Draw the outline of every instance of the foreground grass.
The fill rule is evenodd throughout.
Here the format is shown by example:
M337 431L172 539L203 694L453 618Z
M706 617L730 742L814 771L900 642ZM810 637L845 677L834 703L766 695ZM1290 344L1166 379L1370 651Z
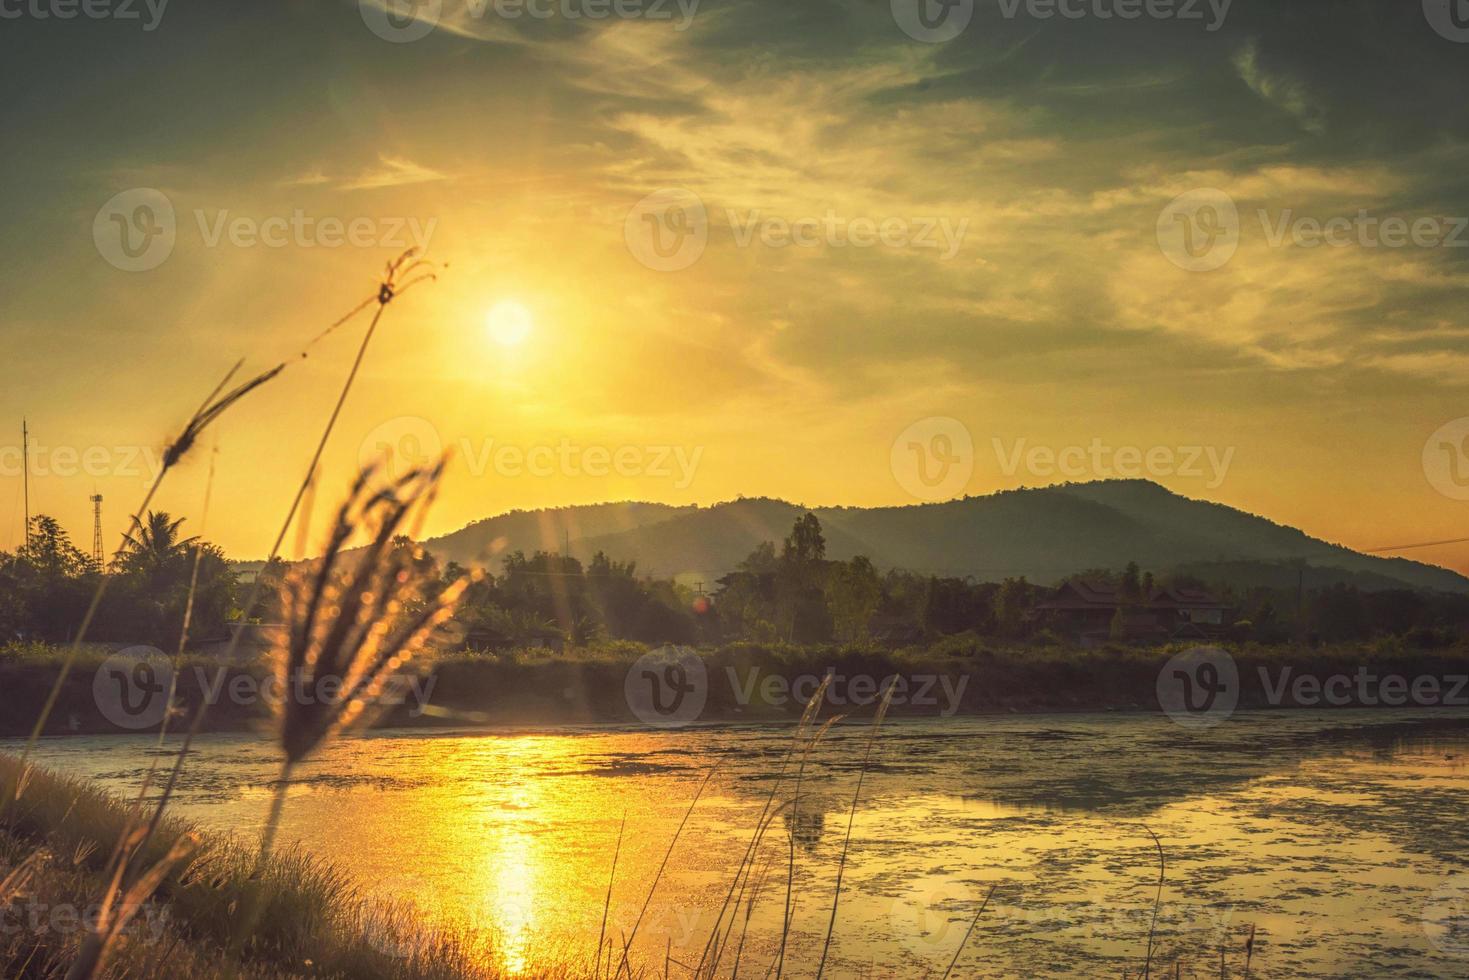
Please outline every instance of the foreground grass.
M372 980L491 980L500 976L493 941L465 931L427 928L409 904L368 904L340 870L329 863L294 850L279 851L255 874L258 849L233 838L206 838L196 859L169 877L130 926L108 969L107 977L183 980L222 976L261 980L299 976ZM16 894L0 895L0 975L10 980L64 978L105 891L101 873L125 826L128 804L80 780L31 768L18 801L12 803L22 770L18 759L0 754L0 799L9 804L0 815L0 881L29 858L34 862L35 875ZM157 858L192 827L166 818L142 863ZM239 911L255 902L261 913L253 932L231 953ZM580 975L571 965L534 963L517 977L568 978Z

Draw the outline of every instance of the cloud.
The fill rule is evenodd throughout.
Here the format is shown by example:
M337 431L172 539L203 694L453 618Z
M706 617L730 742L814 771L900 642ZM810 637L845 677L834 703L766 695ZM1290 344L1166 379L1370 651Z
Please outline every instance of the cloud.
M349 190L374 189L424 183L449 179L448 175L404 158L380 154L378 166L339 183L340 189Z
M314 169L302 173L296 176L282 179L276 185L284 188L309 187L317 187L327 185L332 182L325 172L319 169Z
M1252 40L1243 46L1235 56L1233 63L1240 77L1256 95L1297 119L1303 128L1314 134L1322 134L1327 130L1323 108L1313 102L1302 83L1280 72L1269 72L1261 63L1258 43Z
M287 189L322 189L338 191L368 190L416 185L452 179L450 175L401 156L379 154L376 165L349 173L339 172L334 174L324 167L315 166L275 182L276 187Z

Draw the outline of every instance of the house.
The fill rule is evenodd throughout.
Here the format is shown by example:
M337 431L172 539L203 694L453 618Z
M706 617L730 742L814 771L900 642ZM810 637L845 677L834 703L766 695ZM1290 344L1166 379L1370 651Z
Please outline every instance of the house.
M1118 584L1099 580L1076 578L1064 582L1052 596L1036 605L1035 610L1042 625L1089 645L1115 639L1136 642L1159 642L1182 638L1206 639L1222 636L1228 627L1230 606L1200 587L1177 585L1154 587L1148 595L1130 601L1124 597Z

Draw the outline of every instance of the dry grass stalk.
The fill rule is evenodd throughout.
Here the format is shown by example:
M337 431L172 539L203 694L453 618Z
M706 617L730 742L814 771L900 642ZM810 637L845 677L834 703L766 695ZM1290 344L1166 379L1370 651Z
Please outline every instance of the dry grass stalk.
M633 976L628 957L630 948L646 913L673 852L700 798L717 768L708 772L702 781L680 823L649 888L649 892L635 921L631 933L625 936L620 960L617 970L613 975L614 980L626 971L630 978Z
M1144 970L1142 975L1145 980L1150 976L1151 963L1153 956L1157 919L1161 904L1161 897L1165 879L1166 865L1163 848L1158 836L1144 824L1144 828L1152 839L1158 852L1159 868L1159 877L1148 937L1147 951Z
M811 755L830 729L844 717L839 715L827 720L808 741L802 755L796 778L795 789L792 800L793 821L788 837L788 857L785 907L776 974L779 978L783 971L790 930L794 915L793 891L795 858L795 822L799 817L800 799L805 770ZM825 685L818 689L818 695L824 697ZM814 699L814 703L819 705L820 699Z
M354 360L327 420L307 468L265 562L268 568L279 555L286 536L318 471L325 448L362 365L377 328L389 303L412 287L436 278L431 265L425 260L418 258L416 249L409 249L387 264L373 294L367 297L310 341L300 353L300 358L305 359L312 347L373 304L377 306L357 350ZM257 576L241 606L243 620L248 621L255 611L262 594L264 579ZM237 631L231 637L221 659L229 661L236 655L243 631ZM201 729L207 705L201 704L196 712L192 733L197 734Z
M354 360L316 446L305 476L295 495L266 561L267 566L274 562L305 495L313 485L324 450L366 355L368 348L387 305L415 285L437 278L428 262L417 257L417 249L409 249L388 263L373 295L367 297L310 341L299 355L304 360L313 346L375 302L377 308L359 346ZM182 438L174 444L187 449L205 425L246 393L273 377L284 368L283 364L221 398L216 398L233 373L225 378L206 401L194 421L204 417L203 424L186 426L187 441ZM169 781L169 791L175 785L186 760L190 743L202 730L209 703L203 702L198 707ZM267 856L284 801L286 779L284 772L266 829L261 855ZM242 606L242 620L249 621L261 596L263 578L257 576ZM242 629L232 635L222 658L225 662L233 659L244 633ZM155 828L162 813L161 805L154 820ZM57 692L66 676L64 671L57 683ZM288 754L287 772L291 764Z
M200 840L194 833L180 836L161 859L128 882L126 873L134 858L142 852L152 838L148 824L136 824L127 835L123 845L110 863L109 883L94 924L84 939L78 956L66 976L66 980L91 980L104 972L109 955L122 933L167 877L187 861L199 847Z
M42 851L34 851L0 881L0 907L6 906L15 897L23 893L35 875L44 859Z
M196 539L194 554L182 623L165 701L167 707L160 725L157 744L158 752L151 763L133 804L133 815L140 814L145 800L154 780L173 714L177 691L178 665L182 661L189 637L203 551L203 542ZM175 761L160 801L147 828L147 834L151 838L161 824L166 806L176 787L177 780L192 743L193 732L184 741ZM215 472L215 461L218 451L217 445L210 461L201 517L208 515ZM123 841L119 840L118 847L122 847Z
M751 921L756 906L762 893L770 871L772 860L768 858L762 867L755 880L754 887L750 897L746 904L739 943L736 948L734 961L731 974L732 978L738 978L740 965Z
M177 439L167 447L163 456L160 477L181 460L194 445L207 426L247 394L279 375L287 367L284 362L221 395L217 394L223 387L223 382L193 416ZM238 363L226 378L226 383L240 365Z
M973 918L954 955L948 967L943 975L943 980L947 980L952 974L958 963L979 920L989 904L998 885L992 885L983 902Z
M773 817L772 808L784 776L795 753L804 746L803 765L814 743L807 736L826 694L831 678L826 675L804 709L791 744L783 758L756 824L756 829L743 855L715 921L715 925L694 972L696 976L703 975L710 958L717 955L716 946L720 937L720 925L741 887L742 879L747 878L760 843ZM707 972L712 976L715 968L711 964ZM790 894L788 886L787 909L789 913Z
M133 513L123 537L124 545L136 530L142 528L141 520L166 475L182 458L209 424L248 393L275 377L284 368L282 364L221 396L221 392L242 365L237 362L191 417L181 434L166 449L158 477L153 481L142 502ZM27 759L35 743L42 733L100 606L110 579L104 571L100 578L59 671L23 751L22 759Z
M431 502L444 466L442 461L431 467L415 468L383 488L372 489L373 468L361 473L338 513L323 558L289 574L283 589L288 631L273 653L280 688L314 690L324 678L341 682L340 698L283 698L279 734L287 766L298 763L333 735L359 721L379 700L385 681L426 648L432 633L451 616L471 577L464 577L433 595L436 578L420 568L421 549L398 540L410 517L421 513ZM360 529L371 538L362 553L348 558L344 549Z
M365 356L366 351L387 304L414 286L437 278L428 262L418 257L416 249L409 249L387 264L382 278L376 283L377 290L311 340L299 355L303 360L314 345L376 301L376 311L313 456L307 475L295 498L266 564L273 561L320 461L321 455ZM190 450L207 427L247 394L279 375L287 367L286 361L221 395L244 361L235 364L195 411L179 436L166 447L159 475L128 523L124 544L141 525L141 519L166 475ZM67 656L38 717L22 756L24 762L43 730L103 598L109 578L104 573L82 619ZM243 618L247 621L259 601L261 582L257 578L243 606ZM199 705L189 737L199 734L207 705ZM232 660L243 632L236 632L231 638L223 659ZM17 783L16 801L24 785ZM182 639L187 637L187 616Z
M594 980L601 975L602 950L606 937L606 926L610 910L610 905L617 866L620 855L620 851L626 824L626 811L624 811L614 852L602 917L596 954L594 958Z
M878 708L869 735L850 810L848 823L839 860L832 910L816 976L818 980L823 976L836 922L846 862L856 810L874 746L893 697L896 685L890 683Z
M434 632L450 618L466 587L482 573L474 571L435 593L438 578L420 564L424 552L401 535L414 530L432 501L445 464L442 459L431 467L417 467L383 485L375 485L377 469L371 466L360 473L334 521L322 559L295 568L281 586L288 629L272 653L279 690L325 692L327 683L338 691L337 696L285 697L280 702L277 732L284 759L260 844L259 863L262 867L270 856L294 767L332 737L354 724L365 723L380 703L386 681L427 648ZM252 907L240 920L234 947L243 942L260 910ZM361 531L367 534L368 544L349 557L346 547Z

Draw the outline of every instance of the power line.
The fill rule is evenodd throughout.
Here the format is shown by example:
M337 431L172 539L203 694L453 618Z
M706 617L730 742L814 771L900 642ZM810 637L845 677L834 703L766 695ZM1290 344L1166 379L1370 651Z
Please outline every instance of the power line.
M1454 544L1469 543L1469 537L1417 543L1370 549L1364 549L1363 552L1368 554L1418 549Z

